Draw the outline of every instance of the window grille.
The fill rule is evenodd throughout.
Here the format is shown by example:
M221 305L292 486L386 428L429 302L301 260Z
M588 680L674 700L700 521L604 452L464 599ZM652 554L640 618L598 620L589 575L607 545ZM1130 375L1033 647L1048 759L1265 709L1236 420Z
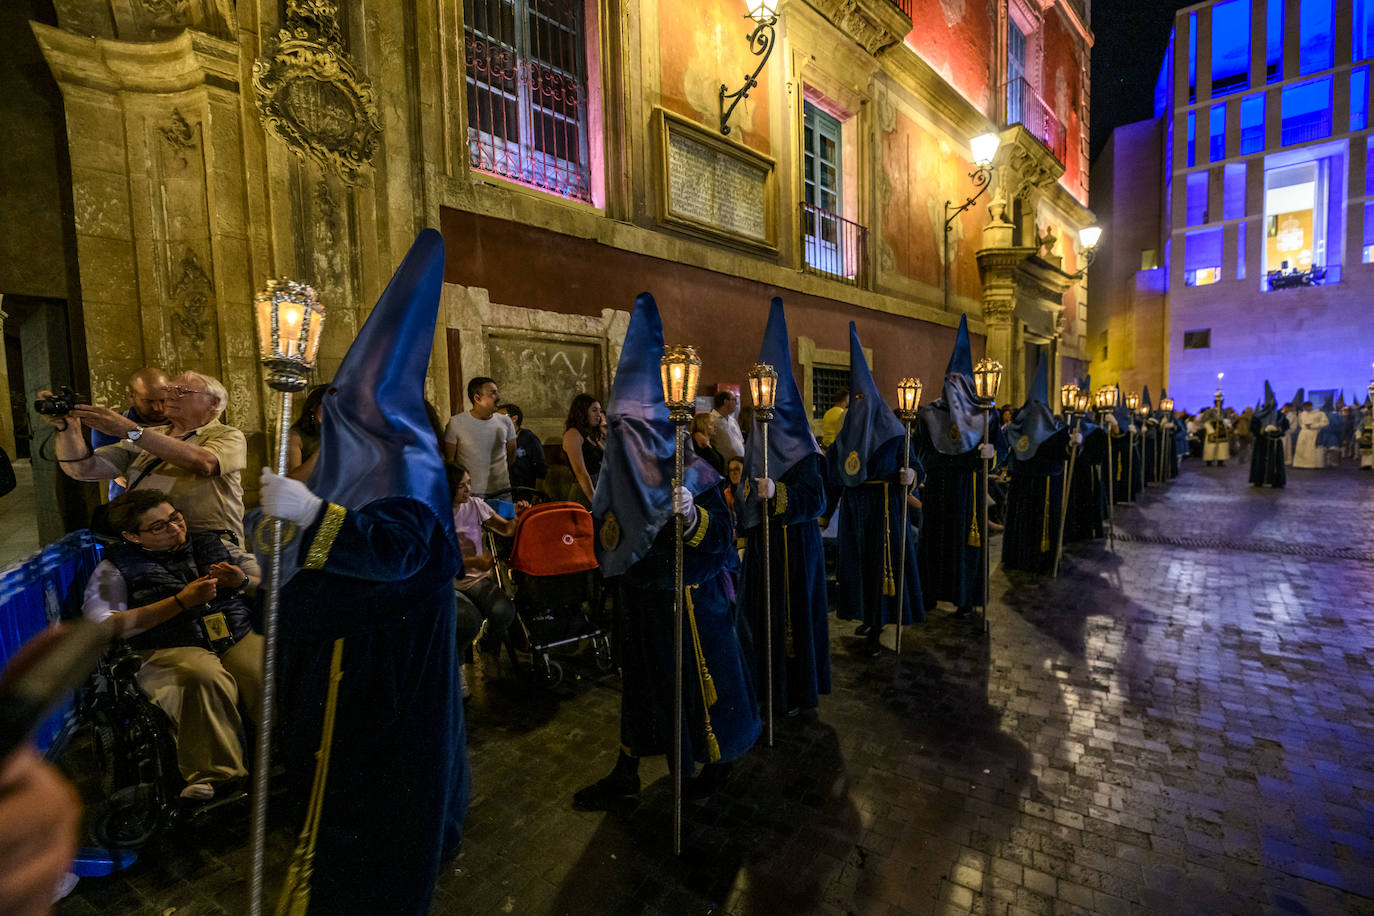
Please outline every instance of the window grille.
M850 386L850 371L846 368L817 367L812 368L812 416L816 419L822 419L831 406L837 392L848 391Z
M585 46L582 5L574 0L464 0L466 76L470 165L474 169L570 198L591 202Z
M1202 330L1193 330L1184 332L1184 349L1210 349L1210 329L1204 329Z

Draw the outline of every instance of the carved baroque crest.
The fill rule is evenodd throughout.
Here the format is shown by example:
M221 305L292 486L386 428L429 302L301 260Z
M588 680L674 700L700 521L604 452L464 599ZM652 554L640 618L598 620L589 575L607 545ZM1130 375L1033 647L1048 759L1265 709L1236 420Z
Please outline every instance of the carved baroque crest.
M190 346L197 356L203 355L203 348L209 332L208 326L211 291L211 282L201 265L195 252L188 247L176 269L177 273L171 285L171 298L175 304L173 313L177 324L182 333L182 342Z
M276 47L253 63L253 82L260 112L265 128L303 158L310 158L336 171L347 184L355 183L361 170L370 163L380 137L380 124L373 91L368 83L360 78L342 45L336 5L330 0L287 0L285 28L278 32Z

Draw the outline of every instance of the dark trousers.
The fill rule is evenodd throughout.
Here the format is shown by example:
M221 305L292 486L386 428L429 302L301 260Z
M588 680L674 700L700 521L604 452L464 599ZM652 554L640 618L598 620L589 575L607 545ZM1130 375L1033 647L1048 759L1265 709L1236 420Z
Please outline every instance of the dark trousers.
M457 614L458 646L463 646L471 642L478 632L482 618L488 620L488 631L494 638L504 636L515 617L515 606L503 590L499 588L494 577L487 576L464 588L455 587Z

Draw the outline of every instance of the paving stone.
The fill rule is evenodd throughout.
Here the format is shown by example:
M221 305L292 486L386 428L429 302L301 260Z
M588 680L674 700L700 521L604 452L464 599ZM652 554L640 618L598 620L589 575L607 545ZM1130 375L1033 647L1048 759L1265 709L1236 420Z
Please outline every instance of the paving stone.
M987 637L943 607L904 634L902 656L859 657L852 624L831 619L834 691L815 714L776 722L776 747L756 747L715 800L685 812L684 855L671 855L669 777L661 759L644 762L641 806L623 815L571 812L571 792L608 772L615 758L619 685L576 656L566 659L567 683L551 694L484 655L474 667L468 712L474 793L461 855L439 878L434 913L875 913L1374 913L1374 524L1374 476L1349 469L1292 473L1286 491L1254 491L1235 465L1212 469L1187 466L1182 477L1116 510L1117 544L1076 544L1067 551L1058 580L995 571ZM247 806L203 827L167 837L121 875L81 881L58 915L245 912ZM276 807L268 862L285 862L295 831Z

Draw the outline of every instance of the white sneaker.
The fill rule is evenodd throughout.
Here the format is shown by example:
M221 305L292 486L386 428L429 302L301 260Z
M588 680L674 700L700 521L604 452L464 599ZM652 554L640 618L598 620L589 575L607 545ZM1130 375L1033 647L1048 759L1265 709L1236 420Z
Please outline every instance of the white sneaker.
M459 670L459 677L461 698L465 700L470 697L471 692L466 675L465 665L460 665Z
M180 793L181 798L197 801L206 801L214 798L215 794L214 786L207 782L200 782L187 785Z

